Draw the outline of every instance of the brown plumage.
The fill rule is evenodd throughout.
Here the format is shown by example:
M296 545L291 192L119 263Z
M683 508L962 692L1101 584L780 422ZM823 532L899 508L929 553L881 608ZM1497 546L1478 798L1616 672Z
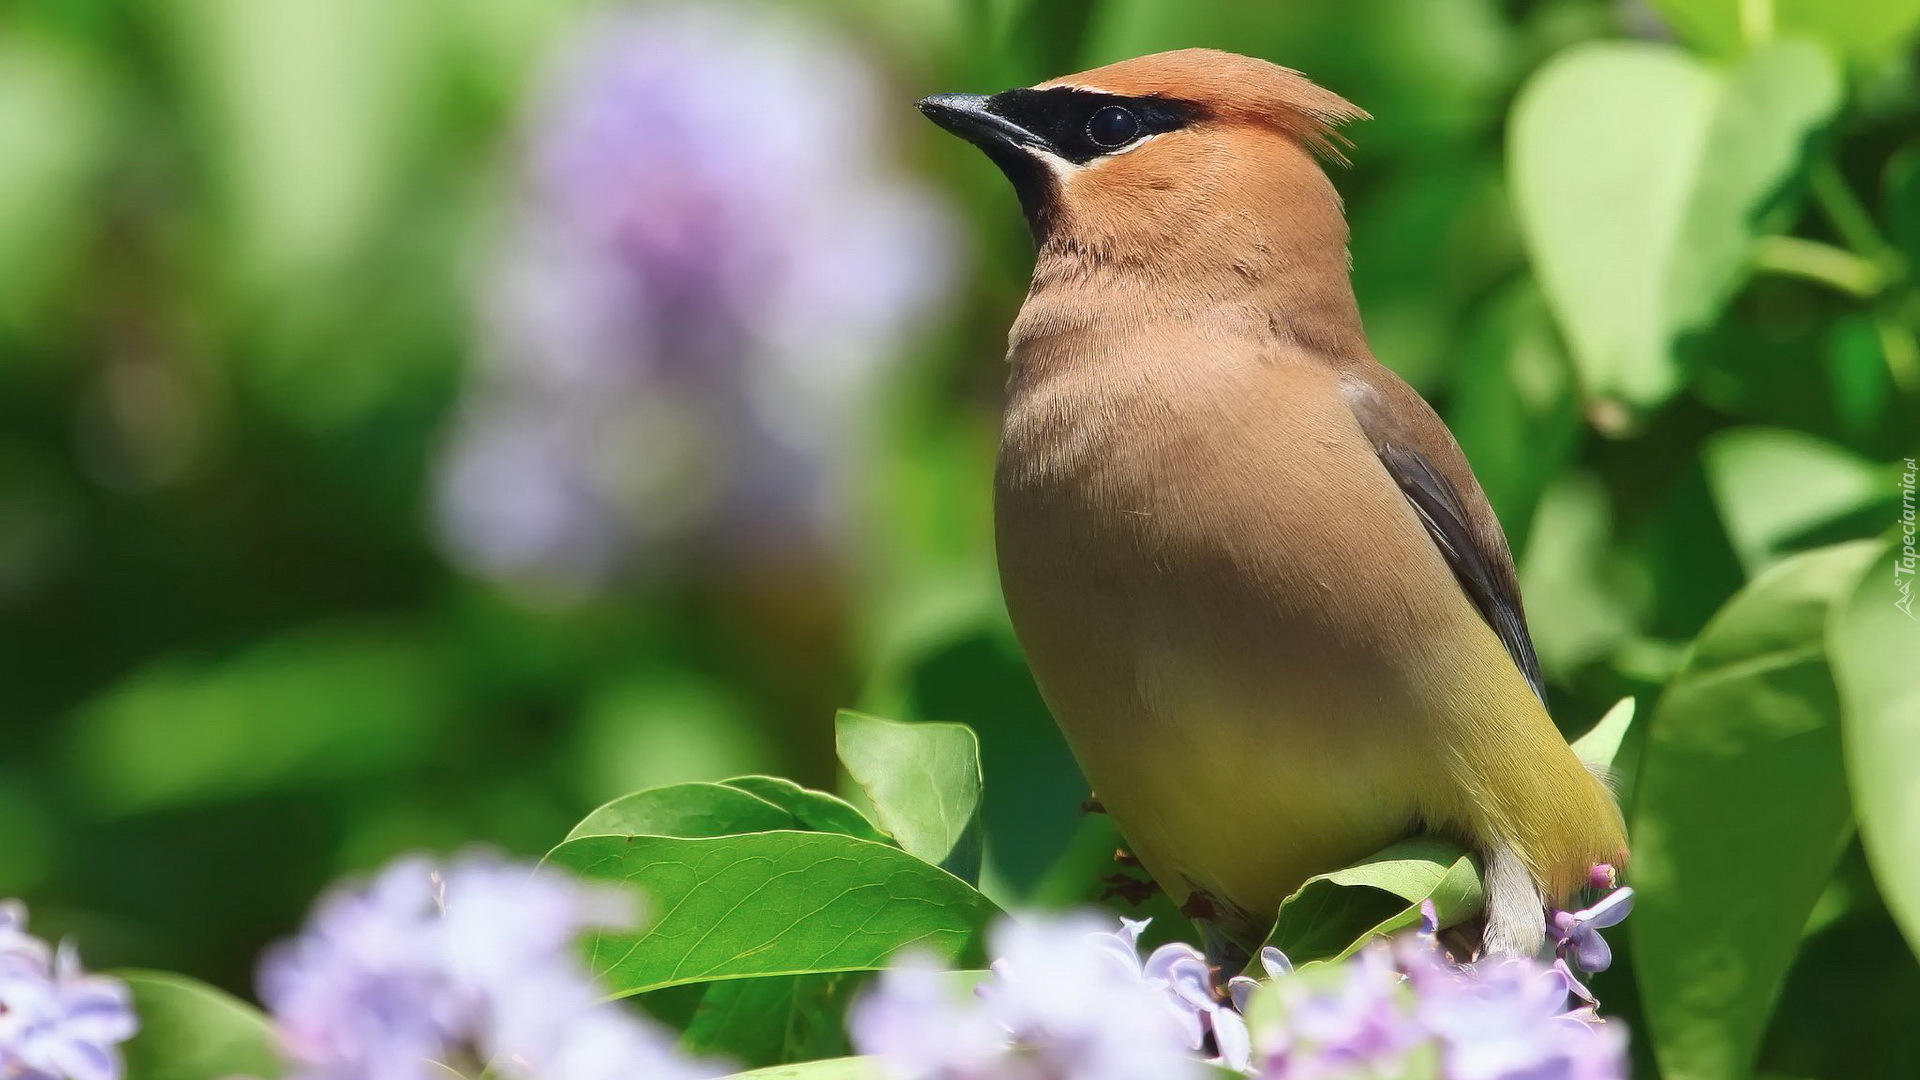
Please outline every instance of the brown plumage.
M1093 786L1143 864L1177 901L1203 891L1230 937L1257 941L1281 900L1308 876L1344 866L1422 828L1456 837L1482 852L1490 886L1488 945L1512 953L1539 947L1545 903L1567 899L1597 863L1625 860L1624 830L1610 795L1575 757L1546 715L1506 539L1460 449L1432 408L1370 354L1350 282L1346 226L1339 197L1315 155L1335 146L1335 126L1365 113L1293 71L1233 54L1191 49L1128 61L990 98L946 96L922 103L932 118L982 146L1013 180L1039 243L1031 290L1010 334L1011 376L996 481L996 538L1006 601L1038 682Z

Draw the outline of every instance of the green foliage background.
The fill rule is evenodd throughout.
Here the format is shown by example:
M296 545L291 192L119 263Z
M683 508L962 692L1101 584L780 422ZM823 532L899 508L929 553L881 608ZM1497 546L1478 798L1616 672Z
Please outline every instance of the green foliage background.
M1642 905L1600 996L1632 1025L1646 1076L1910 1077L1920 1070L1920 811L1920 627L1894 607L1901 463L1920 449L1920 136L1913 0L1056 0L819 0L805 9L864 42L898 90L892 135L962 209L973 269L886 396L853 547L746 564L697 558L584 603L554 604L466 577L442 560L430 529L431 464L470 358L465 263L504 203L513 120L539 58L584 8L561 0L17 0L0 14L0 895L27 896L42 930L83 940L91 964L180 970L244 995L260 945L289 931L324 883L405 850L483 843L540 855L607 799L655 785L775 772L867 805L907 854L859 834L849 810L779 788L744 793L752 813L803 822L823 850L947 866L1005 906L1091 900L1113 848L1022 666L993 585L986 502L1005 328L1024 290L1030 246L1005 183L977 153L919 122L909 103L934 90L993 90L1160 48L1212 44L1298 67L1371 111L1338 178L1353 220L1356 283L1376 351L1437 403L1461 439L1513 540L1556 716L1576 736L1624 695L1641 706L1617 760L1635 834ZM954 812L896 820L884 727L838 767L833 719L841 706L974 728L985 786L939 788ZM692 804L619 806L621 832L656 834L624 861L749 845L740 789L715 786ZM845 984L811 973L747 982L799 1014L844 1004ZM928 876L927 932L972 924L974 902ZM561 848L593 865L593 829Z

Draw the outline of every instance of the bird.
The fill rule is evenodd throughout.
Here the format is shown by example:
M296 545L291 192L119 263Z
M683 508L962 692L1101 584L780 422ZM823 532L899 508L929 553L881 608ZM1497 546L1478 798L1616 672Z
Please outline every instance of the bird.
M1325 163L1343 163L1341 127L1368 114L1294 69L1213 49L1152 54L992 95L942 93L918 102L927 118L978 147L1010 181L1036 245L1030 288L1009 331L1005 404L994 474L994 542L1005 605L1041 695L1127 847L1220 955L1257 949L1283 900L1305 882L1420 834L1452 838L1478 856L1486 891L1478 949L1495 956L1540 954L1550 911L1628 855L1623 819L1606 781L1580 761L1551 719L1507 540L1461 448L1431 405L1371 353L1351 281L1348 222Z

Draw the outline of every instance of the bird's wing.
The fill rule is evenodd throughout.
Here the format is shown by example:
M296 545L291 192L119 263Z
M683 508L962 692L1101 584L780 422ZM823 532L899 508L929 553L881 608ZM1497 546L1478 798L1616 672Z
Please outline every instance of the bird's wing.
M1427 402L1390 371L1375 364L1366 372L1349 371L1341 377L1345 399L1387 471L1410 502L1461 585L1540 698L1545 701L1544 681L1526 622L1513 561L1501 527L1454 438Z

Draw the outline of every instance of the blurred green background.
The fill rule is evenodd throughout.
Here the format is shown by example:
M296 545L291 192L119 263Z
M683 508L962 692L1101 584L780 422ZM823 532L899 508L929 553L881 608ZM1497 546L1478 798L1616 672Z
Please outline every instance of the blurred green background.
M1005 183L975 151L920 121L911 102L933 91L990 91L1161 48L1211 44L1297 67L1371 111L1336 178L1351 213L1356 286L1376 352L1437 404L1464 444L1513 541L1557 718L1576 734L1624 694L1650 703L1710 616L1754 574L1795 550L1886 533L1900 511L1899 463L1920 445L1920 109L1912 0L1052 0L822 0L779 5L602 6L542 0L11 0L0 13L0 891L30 899L42 929L83 939L90 964L171 967L244 992L260 945L286 933L324 883L404 850L486 844L535 855L597 803L648 784L766 771L831 788L833 709L968 722L981 734L987 779L988 892L1012 902L1075 896L1048 873L1073 842L1084 790L1025 673L993 583L987 498L1006 330L1024 290L1031 245ZM1920 978L1855 848L1844 858L1774 1020L1762 1060L1796 1075L1911 1076L1920 1058ZM1630 980L1614 976L1609 1000L1634 1017Z

